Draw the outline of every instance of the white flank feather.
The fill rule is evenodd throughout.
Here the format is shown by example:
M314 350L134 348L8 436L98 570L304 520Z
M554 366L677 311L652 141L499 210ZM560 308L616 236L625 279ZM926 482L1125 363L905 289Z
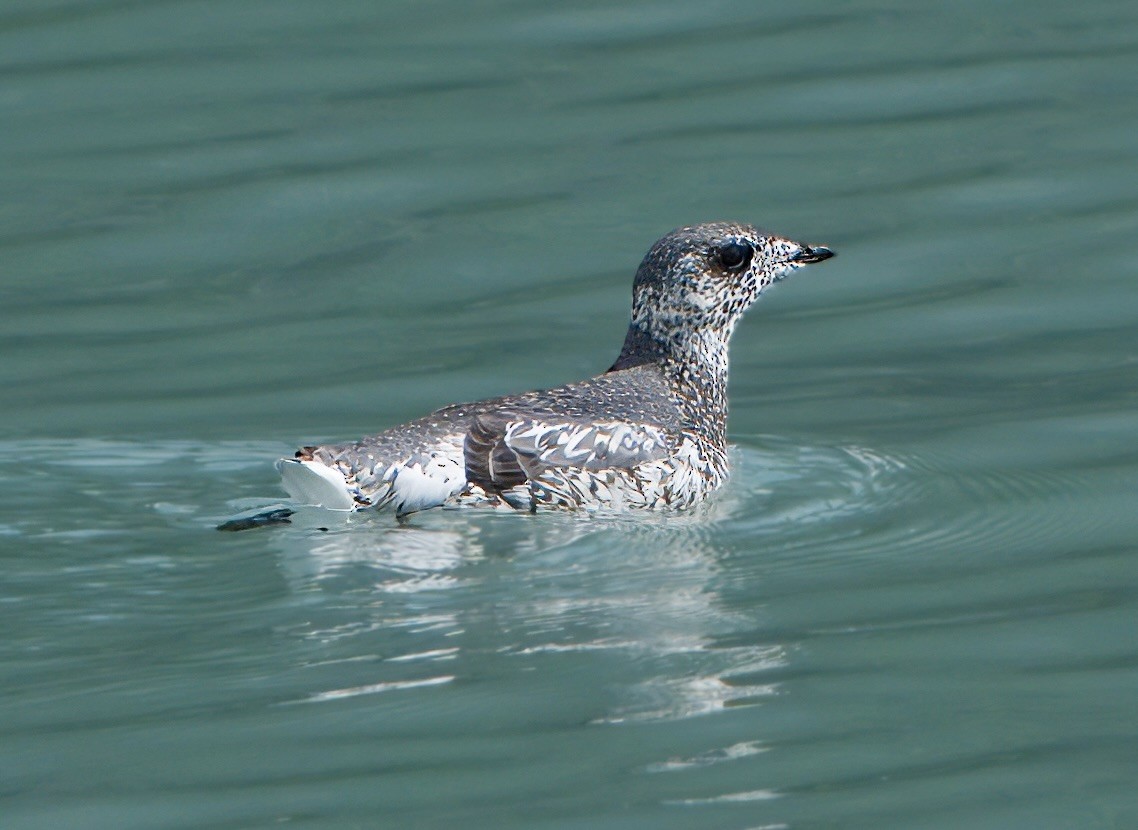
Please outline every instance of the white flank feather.
M397 513L401 515L443 505L448 499L459 494L464 489L466 482L464 466L456 461L439 454L431 457L425 465L419 462L413 462L396 468L392 481L392 501Z

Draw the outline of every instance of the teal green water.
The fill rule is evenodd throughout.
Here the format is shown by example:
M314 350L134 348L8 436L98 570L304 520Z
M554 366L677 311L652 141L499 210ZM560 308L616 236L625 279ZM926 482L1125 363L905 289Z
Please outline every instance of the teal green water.
M0 8L0 814L4 828L490 827L495 828L1128 828L1138 826L1138 410L1138 8L1116 3L713 3L14 2ZM271 462L300 442L352 439L448 403L580 379L608 367L622 339L632 273L651 241L675 225L720 218L745 219L840 252L766 294L736 335L731 376L735 479L713 504L688 516L596 519L435 511L398 526L388 516L303 513L292 526L220 535L217 521L283 499Z

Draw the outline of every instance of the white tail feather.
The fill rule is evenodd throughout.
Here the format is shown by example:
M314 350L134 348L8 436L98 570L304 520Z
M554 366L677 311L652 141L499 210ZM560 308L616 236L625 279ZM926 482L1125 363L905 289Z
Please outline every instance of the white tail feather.
M318 462L284 458L276 461L276 467L282 478L282 484L291 497L301 504L317 506L337 510L351 510L358 507L341 473Z

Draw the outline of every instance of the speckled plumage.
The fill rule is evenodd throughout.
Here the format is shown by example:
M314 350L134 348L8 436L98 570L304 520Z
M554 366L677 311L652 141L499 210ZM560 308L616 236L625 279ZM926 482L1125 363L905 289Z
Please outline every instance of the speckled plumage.
M350 444L308 447L277 463L287 490L298 500L334 508L391 507L401 515L440 505L502 505L531 510L547 507L575 509L684 508L696 504L722 485L728 474L726 443L728 342L740 318L765 287L803 265L830 258L832 251L770 235L742 223L711 223L674 230L652 246L635 275L631 321L621 353L609 371L591 379L550 389L446 407L425 417Z

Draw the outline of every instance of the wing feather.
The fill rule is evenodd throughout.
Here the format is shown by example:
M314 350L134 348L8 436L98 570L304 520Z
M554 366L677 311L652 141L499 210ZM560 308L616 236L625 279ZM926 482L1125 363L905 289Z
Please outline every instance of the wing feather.
M527 478L519 463L516 454L504 443L505 436L511 425L519 422L518 416L507 413L494 412L477 414L473 417L465 438L463 449L467 481L497 490L504 490L525 483Z
M476 415L466 436L464 452L468 481L501 490L531 481L552 470L573 469L591 472L610 470L630 470L642 464L667 458L671 452L675 437L663 426L618 421L588 422L555 419L527 413L495 412Z

